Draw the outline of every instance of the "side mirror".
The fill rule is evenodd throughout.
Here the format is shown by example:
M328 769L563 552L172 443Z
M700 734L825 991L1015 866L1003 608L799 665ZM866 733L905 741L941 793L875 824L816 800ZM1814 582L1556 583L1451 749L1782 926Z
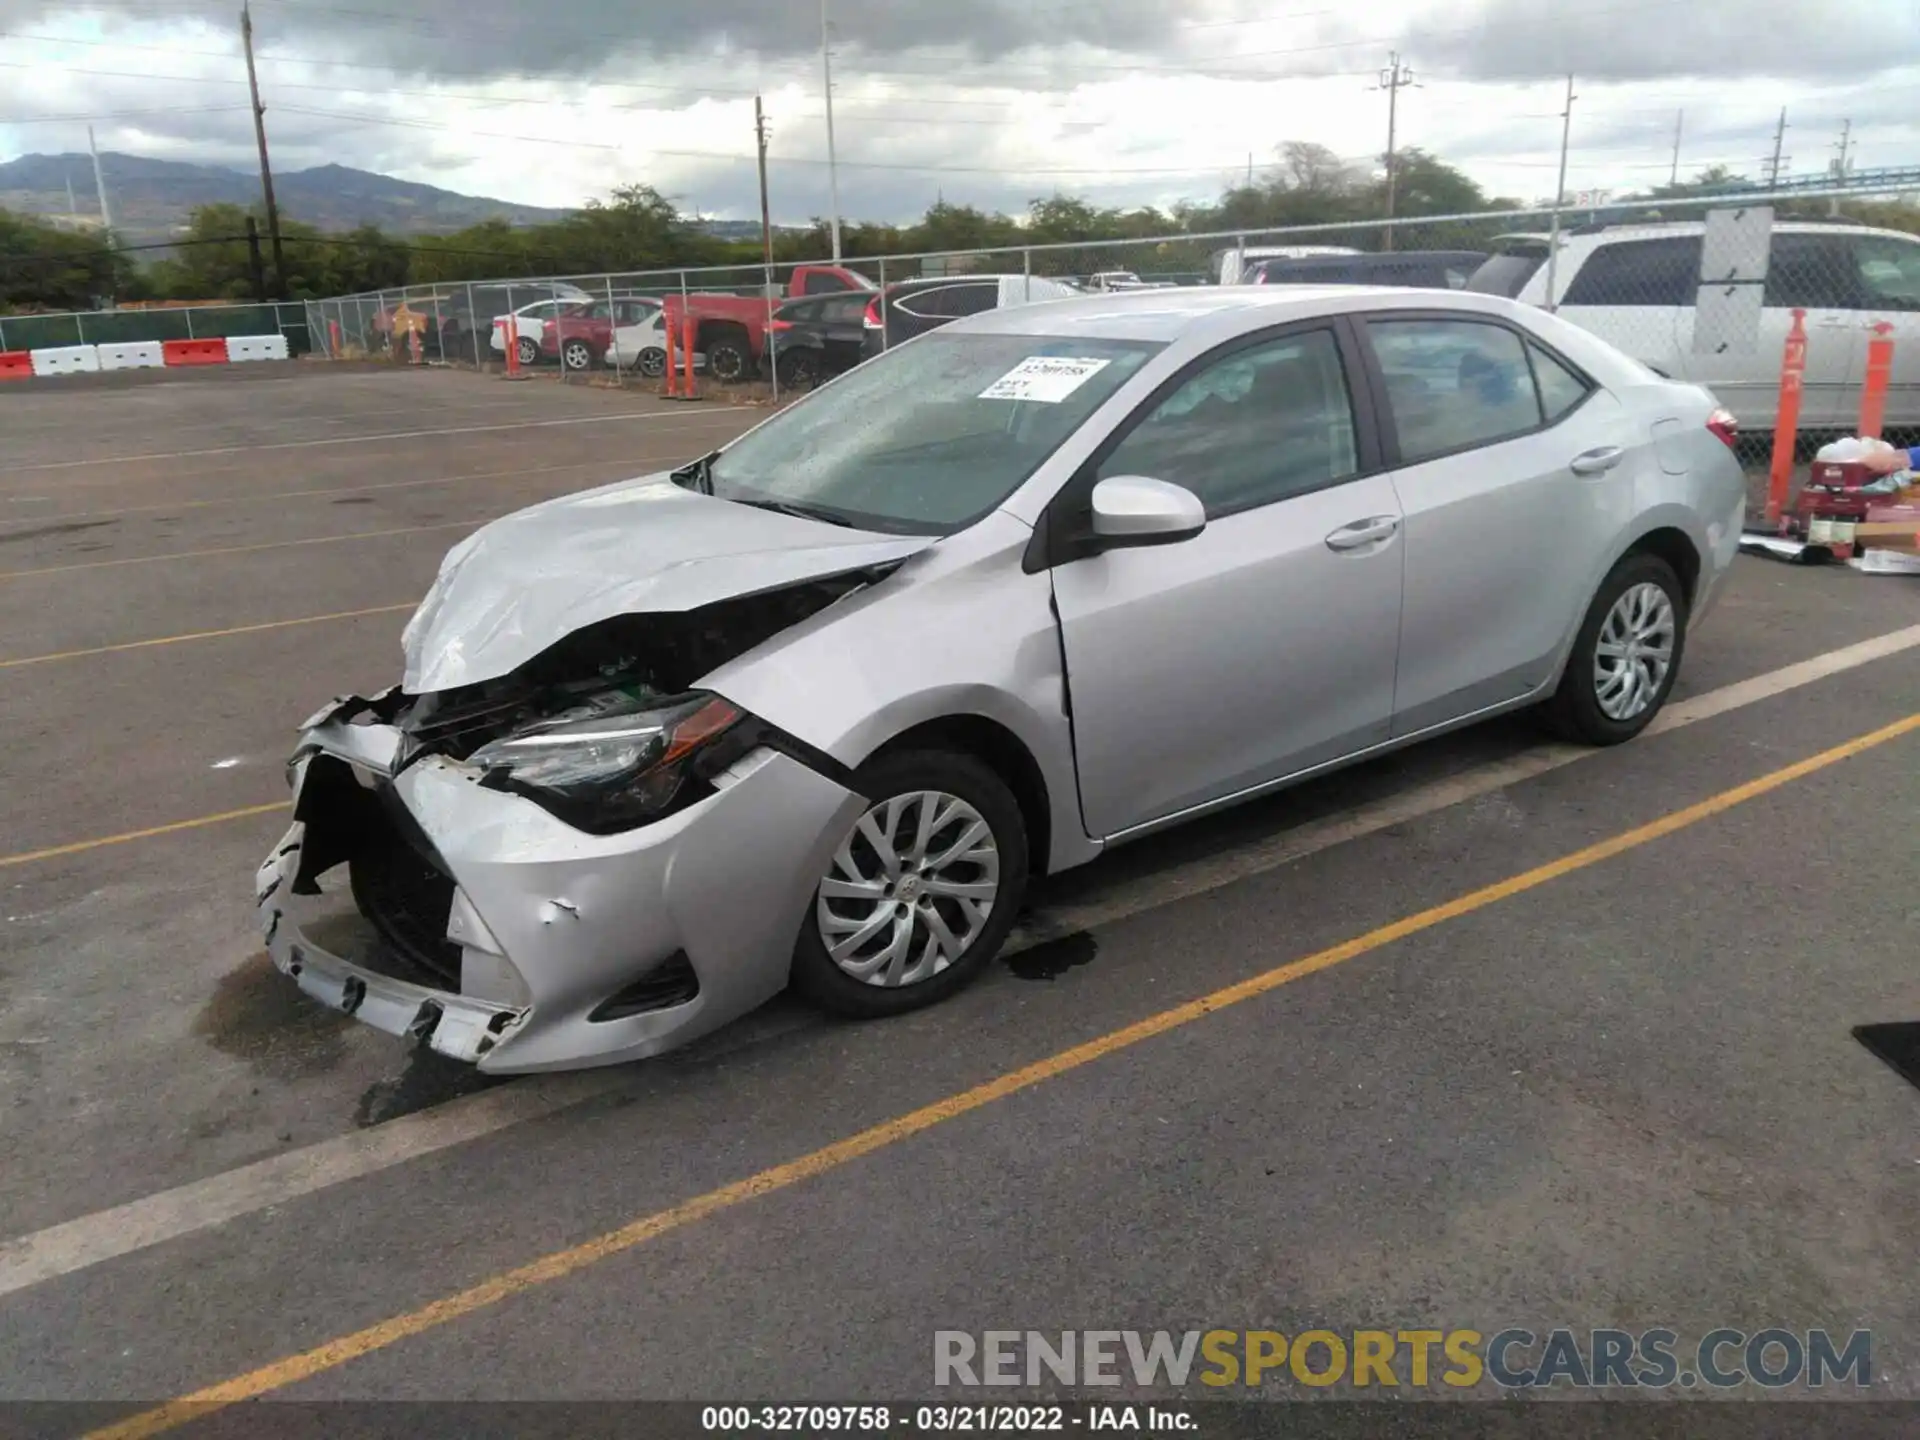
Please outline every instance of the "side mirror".
M1097 548L1106 549L1177 543L1199 534L1207 524L1204 505L1194 493L1176 484L1143 476L1115 476L1097 482L1091 496L1093 534Z

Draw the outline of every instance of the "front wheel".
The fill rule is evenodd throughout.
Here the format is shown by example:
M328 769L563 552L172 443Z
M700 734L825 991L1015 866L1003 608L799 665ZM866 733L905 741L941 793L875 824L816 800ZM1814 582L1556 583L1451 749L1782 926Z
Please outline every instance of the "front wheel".
M884 757L858 771L854 787L867 798L865 808L843 837L818 885L796 946L792 978L796 989L827 1010L861 1019L898 1014L940 1001L974 980L990 964L1007 937L1023 897L1028 867L1027 838L1019 806L1006 784L991 768L969 754L918 750Z
M1625 556L1602 582L1581 625L1559 685L1542 712L1551 728L1566 739L1599 746L1620 744L1643 731L1665 703L1677 675L1684 649L1687 608L1685 592L1670 564L1654 554L1638 553Z
M592 349L585 340L571 339L566 342L562 348L562 362L565 369L571 372L585 372L592 367L594 358Z
M516 340L517 359L520 366L531 367L537 364L540 358L539 342L529 337L521 337Z
M636 358L635 368L642 377L650 379L660 378L664 373L666 366L666 352L660 347L648 347L641 350Z

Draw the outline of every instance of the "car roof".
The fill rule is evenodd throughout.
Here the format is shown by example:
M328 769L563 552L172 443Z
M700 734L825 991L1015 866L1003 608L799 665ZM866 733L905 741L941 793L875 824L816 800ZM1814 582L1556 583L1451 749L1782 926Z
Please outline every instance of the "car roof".
M1195 334L1211 341L1229 337L1237 332L1362 309L1453 309L1505 316L1532 316L1532 309L1498 297L1466 292L1371 286L1304 285L1300 286L1211 286L1101 293L1000 308L954 322L949 328L981 333L1097 338L1171 343Z
M1601 242L1611 240L1656 238L1705 234L1705 220L1646 220L1564 228L1559 232L1563 246L1578 241ZM1828 233L1881 235L1913 240L1912 234L1882 227L1835 221L1776 219L1771 227L1774 232L1824 234ZM1510 232L1494 236L1490 243L1517 242L1547 244L1551 237L1548 231L1534 232Z

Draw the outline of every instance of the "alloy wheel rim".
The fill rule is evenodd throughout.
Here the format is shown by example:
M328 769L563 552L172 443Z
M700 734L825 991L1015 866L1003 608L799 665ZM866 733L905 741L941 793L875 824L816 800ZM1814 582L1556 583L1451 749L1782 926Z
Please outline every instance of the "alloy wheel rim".
M567 347L567 359L570 368L579 369L587 368L589 357L584 343L576 342Z
M898 794L869 807L842 842L816 895L816 926L829 957L844 974L869 985L892 988L920 983L949 968L977 939L989 921L999 890L1000 855L991 827L974 805L950 793L928 790Z
M1659 695L1671 668L1677 628L1673 603L1663 588L1653 582L1642 582L1629 588L1615 601L1601 627L1594 655L1595 698L1604 716L1615 721L1629 721L1644 713Z

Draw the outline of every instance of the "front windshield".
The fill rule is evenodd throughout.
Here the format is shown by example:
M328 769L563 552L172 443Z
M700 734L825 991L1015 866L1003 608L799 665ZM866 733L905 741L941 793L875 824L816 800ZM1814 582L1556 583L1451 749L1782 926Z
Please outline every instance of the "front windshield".
M909 534L947 534L967 526L1000 504L1111 395L1162 347L1158 343L1062 337L941 332L928 335L869 360L719 453L705 474L713 493L725 499L794 507L864 529Z

